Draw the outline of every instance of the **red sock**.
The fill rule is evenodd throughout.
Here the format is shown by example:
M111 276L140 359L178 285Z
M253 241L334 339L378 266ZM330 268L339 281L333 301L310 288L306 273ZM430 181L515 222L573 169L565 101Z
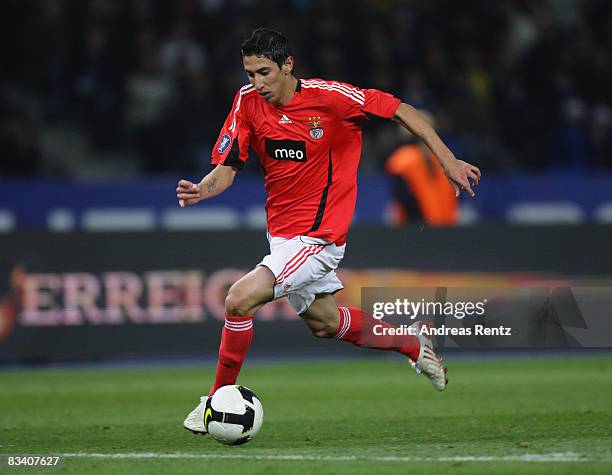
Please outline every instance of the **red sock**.
M219 387L235 384L253 337L253 329L252 316L231 316L225 313L225 324L222 331L221 341L215 381L208 395L212 395Z
M395 327L381 320L377 320L368 314L357 308L347 307L339 307L340 315L340 324L334 338L350 342L357 346L385 350L396 351L405 355L416 361L420 351L420 344L417 336L407 335L397 336L393 335L375 336L372 331L374 325L381 325L386 328Z

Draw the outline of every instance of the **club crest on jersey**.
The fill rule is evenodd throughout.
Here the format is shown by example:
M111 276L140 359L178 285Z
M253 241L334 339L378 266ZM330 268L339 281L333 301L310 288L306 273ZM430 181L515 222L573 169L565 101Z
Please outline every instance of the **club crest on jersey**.
M230 135L226 134L225 133L222 137L217 149L218 153L222 153L226 151L229 147L231 143L231 139Z
M311 137L316 140L321 139L324 134L324 129L318 126L323 123L319 115L314 117L308 117L307 123L311 125L312 127L309 132Z

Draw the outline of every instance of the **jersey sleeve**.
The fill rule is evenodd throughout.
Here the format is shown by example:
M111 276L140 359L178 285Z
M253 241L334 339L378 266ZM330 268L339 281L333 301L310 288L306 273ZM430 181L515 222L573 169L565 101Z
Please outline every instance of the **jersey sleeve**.
M367 118L367 114L371 114L383 118L392 119L401 102L399 99L388 93L375 89L361 89L345 83L335 83L332 90L336 92L334 96L339 104L339 109L341 117L345 119L354 118Z
M234 167L241 170L248 158L248 153L250 141L250 130L246 120L244 95L254 89L246 87L239 90L234 99L232 107L219 134L219 136L212 150L212 158L211 163L214 165L220 164Z
M375 115L379 117L390 119L394 116L401 102L399 99L388 93L373 89L365 89L363 91L365 98L364 104L361 108L361 112Z

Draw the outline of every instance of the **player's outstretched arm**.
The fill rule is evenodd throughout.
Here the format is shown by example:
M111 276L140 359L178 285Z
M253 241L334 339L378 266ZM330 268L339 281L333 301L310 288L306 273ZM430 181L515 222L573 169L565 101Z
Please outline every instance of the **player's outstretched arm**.
M230 166L218 165L197 184L183 179L179 181L176 190L179 206L183 208L220 194L232 185L236 174L237 170Z
M480 179L481 173L477 167L469 163L456 159L454 155L420 113L413 107L402 102L395 113L394 119L420 139L427 145L440 162L447 176L455 190L455 194L458 196L462 188L471 196L476 196L472 188L477 186Z

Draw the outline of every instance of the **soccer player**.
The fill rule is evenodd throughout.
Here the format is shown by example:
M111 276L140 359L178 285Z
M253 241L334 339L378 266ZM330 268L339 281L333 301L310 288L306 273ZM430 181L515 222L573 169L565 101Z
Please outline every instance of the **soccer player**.
M472 197L480 176L479 168L455 158L435 132L415 109L389 94L373 89L362 89L343 83L318 79L298 79L293 75L294 61L287 38L277 31L259 28L243 44L241 50L243 65L250 82L238 91L212 153L212 164L217 166L197 184L181 179L176 190L180 207L186 207L220 194L230 186L247 159L249 146L257 153L265 176L267 223L270 252L255 268L231 286L225 301L225 323L222 334L215 380L208 396L201 397L199 405L185 418L184 427L195 433L206 434L203 419L206 400L219 387L235 383L251 342L253 331L252 315L265 303L285 296L316 337L341 339L362 347L364 343L363 328L372 327L372 317L358 308L338 307L333 295L343 288L335 271L344 254L348 230L354 211L357 191L356 180L362 144L361 127L369 114L396 121L422 140L439 160L456 193L463 189ZM369 347L396 351L406 356L417 371L426 375L438 390L443 390L447 384L445 363L435 354L429 337L418 335L367 341Z

